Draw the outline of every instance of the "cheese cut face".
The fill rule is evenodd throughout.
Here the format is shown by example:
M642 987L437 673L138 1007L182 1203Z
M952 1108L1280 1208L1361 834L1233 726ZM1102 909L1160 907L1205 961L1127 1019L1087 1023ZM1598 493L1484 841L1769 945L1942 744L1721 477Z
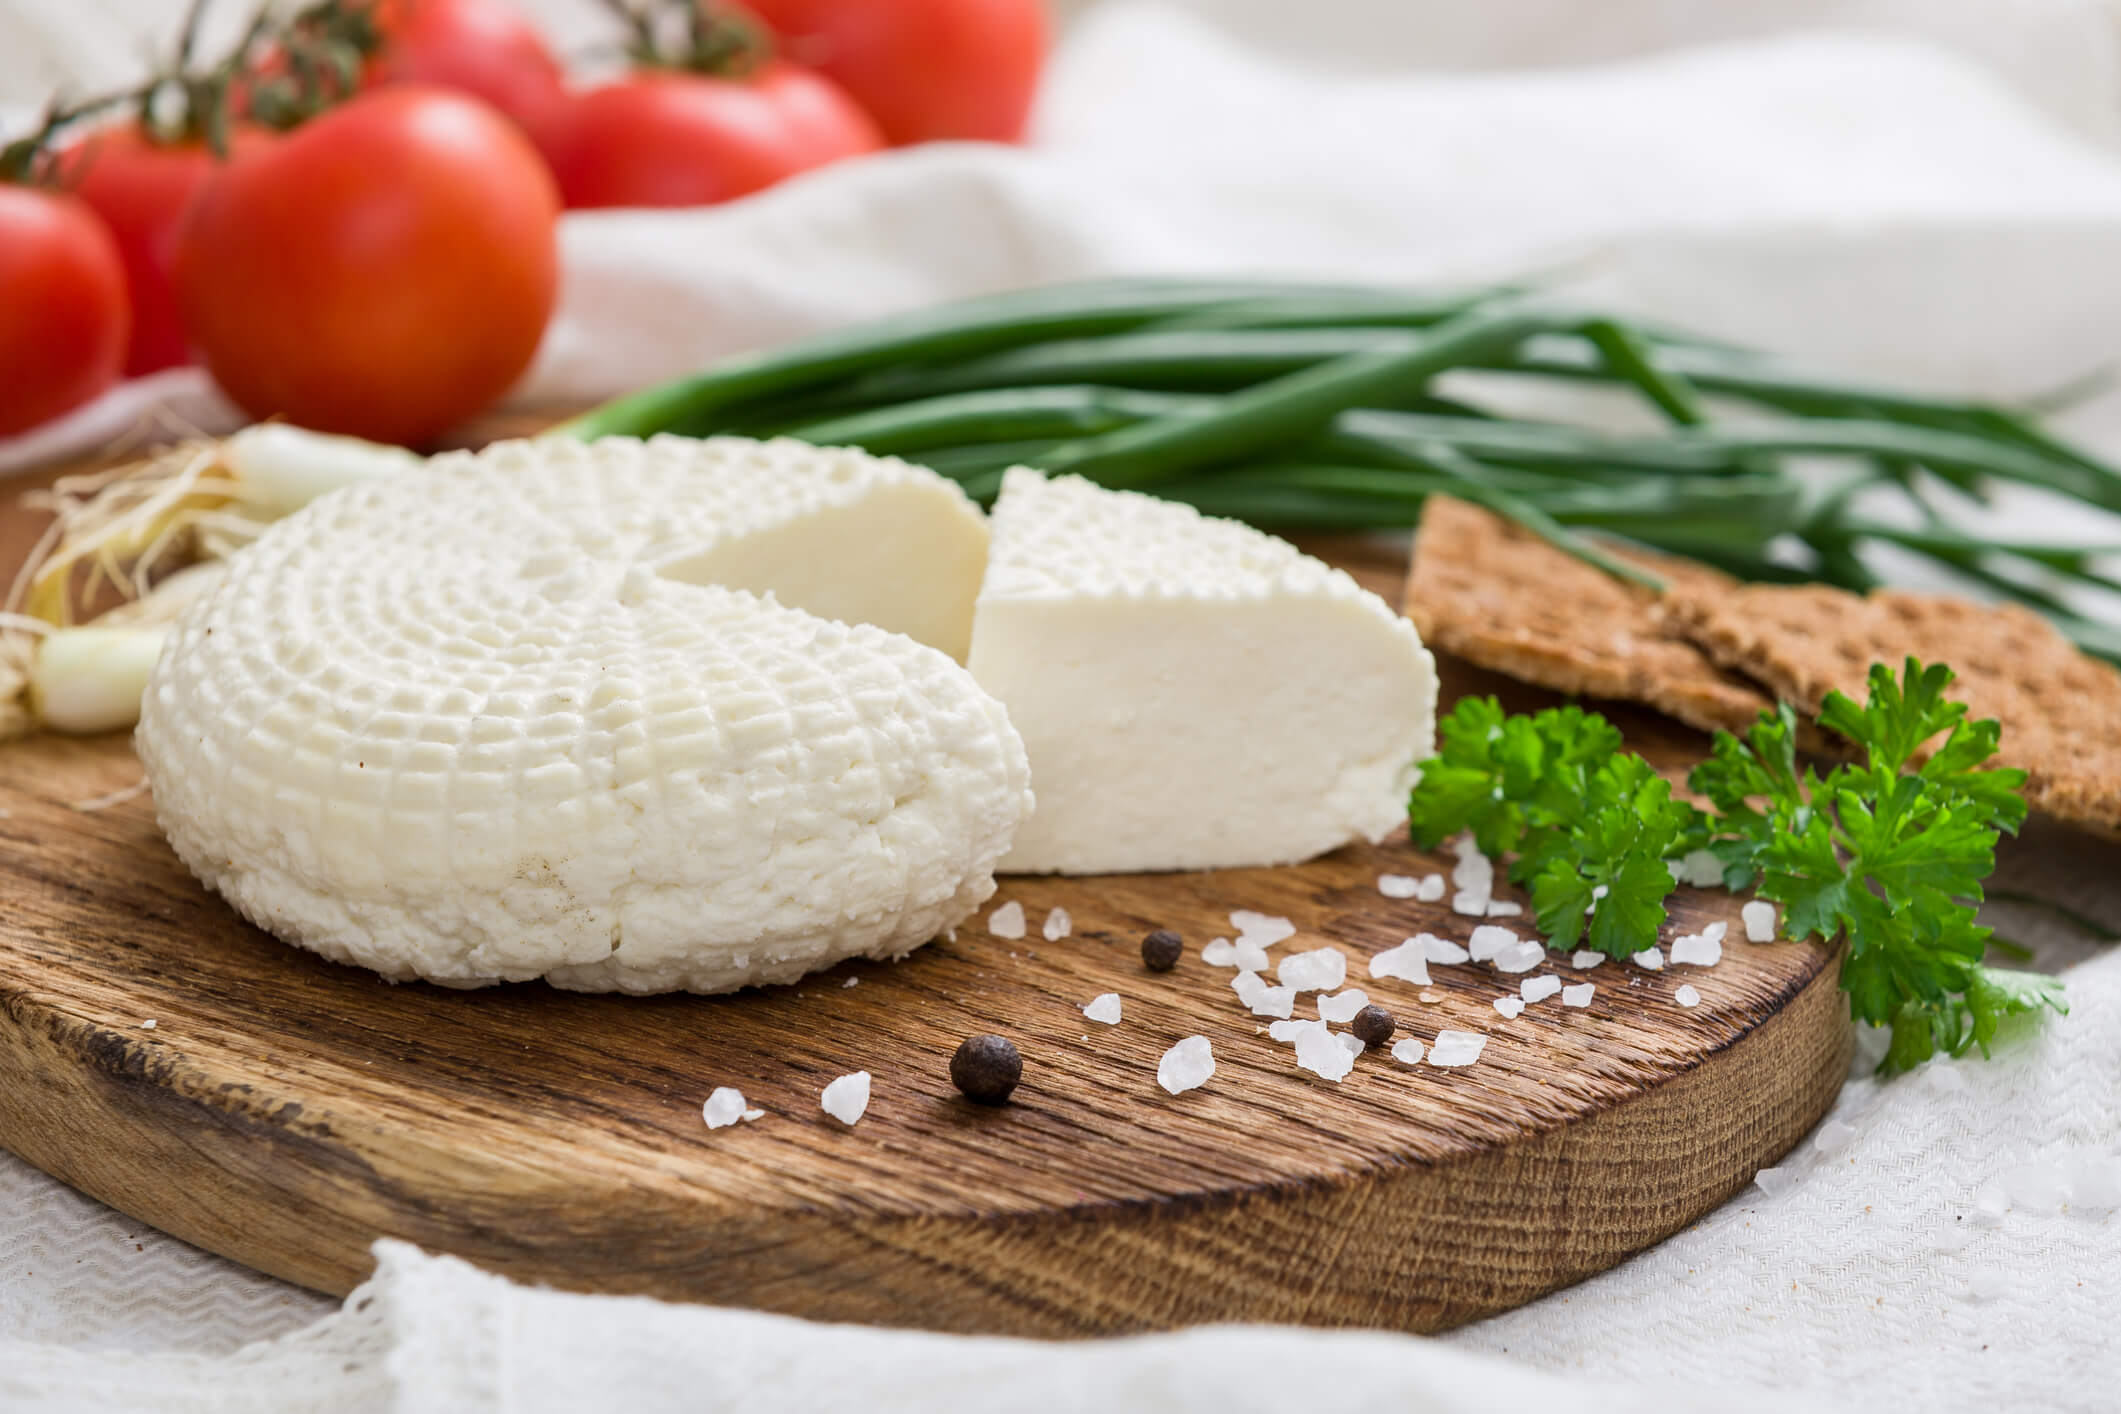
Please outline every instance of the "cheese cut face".
M512 442L334 493L278 524L233 561L225 582L185 614L150 679L137 736L163 829L186 864L249 919L289 941L391 977L467 985L538 978L571 989L712 992L793 979L849 956L897 957L956 924L993 892L992 870L1031 807L1025 751L1004 710L959 664L987 538L983 519L951 482L908 464L792 442L654 440Z
M1418 762L1432 753L1437 685L1433 662L1412 625L1348 577L1269 535L1177 504L1017 468L1007 474L992 520L990 563L975 615L969 666L981 685L1004 702L1029 751L1038 805L1001 866L1003 872L1095 873L1276 865L1301 861L1358 839L1379 840L1402 820Z

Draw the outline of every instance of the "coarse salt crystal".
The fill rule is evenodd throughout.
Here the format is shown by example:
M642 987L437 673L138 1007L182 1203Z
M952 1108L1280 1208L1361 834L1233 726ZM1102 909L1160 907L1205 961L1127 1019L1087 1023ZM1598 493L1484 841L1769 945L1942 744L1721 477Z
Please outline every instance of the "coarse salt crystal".
M1424 1050L1422 1043L1417 1039L1409 1037L1399 1040L1392 1046L1391 1053L1393 1058L1403 1064L1411 1066L1419 1064L1423 1058Z
M1287 1018L1292 1015L1297 992L1292 988L1269 986L1259 974L1254 972L1241 972L1232 984L1241 1000L1251 1013L1258 1016Z
M1528 972L1542 964L1546 955L1545 947L1534 939L1511 944L1499 952L1492 960L1492 965L1499 971L1511 974Z
M988 919L988 930L993 937L1008 940L1022 939L1026 934L1026 923L1025 912L1020 902L1010 901L994 910Z
M1674 1000L1681 1007L1690 1008L1698 1006L1701 999L1700 995L1694 987L1688 984L1683 984L1674 991Z
M1417 1000L1424 1004L1437 1004L1444 1000L1442 994L1429 990L1423 990L1417 994Z
M1686 872L1680 861L1667 859L1665 862L1671 879L1675 885L1684 882Z
M1466 949L1458 944L1424 933L1418 935L1414 941L1421 944L1427 962L1443 965L1466 963L1470 956Z
M1484 917L1490 898L1485 891L1461 891L1453 895L1451 906L1454 912L1464 916L1477 917Z
M1412 876L1386 874L1380 876L1377 882L1378 892L1385 897L1395 899L1410 899L1416 896L1421 886L1422 881Z
M1954 1062L1940 1055L1925 1067L1925 1080L1933 1093L1946 1094L1963 1092L1967 1087L1965 1076Z
M1511 917L1520 916L1523 910L1521 905L1513 901L1491 900L1486 907L1485 914L1489 917Z
M1056 907L1048 913L1042 928L1043 937L1048 941L1056 941L1067 938L1072 933L1072 920L1066 908Z
M702 1113L707 1129L714 1130L733 1125L755 1113L748 1110L745 1098L739 1090L729 1087L719 1087L714 1090L703 1105Z
M1439 1032L1429 1050L1429 1064L1441 1067L1454 1067L1470 1065L1478 1061L1488 1038L1478 1033L1447 1029Z
M1278 1020L1269 1025L1268 1032L1269 1038L1282 1043L1293 1043L1308 1030L1323 1029L1324 1023L1314 1020L1302 1019L1300 1020Z
M1237 962L1237 954L1235 946L1227 939L1215 938L1204 945L1201 954L1203 962L1210 966L1225 967L1235 966Z
M2003 1188L1992 1180L1976 1191L1972 1220L1975 1225L1981 1227L1995 1227L2001 1225L2009 1206L2009 1199Z
M1351 1056L1358 1057L1366 1050L1366 1043L1351 1033L1340 1033L1337 1038Z
M1089 1019L1109 1025L1116 1025L1122 1018L1122 999L1117 993L1105 993L1098 996L1081 1008L1082 1014Z
M1510 929L1494 925L1482 925L1474 928L1469 939L1468 949L1471 960L1477 962L1490 960L1504 948L1518 942L1517 935Z
M746 1122L755 1121L763 1117L766 1112L760 1108L747 1108L740 1117Z
M1578 950L1572 954L1571 965L1580 970L1586 970L1598 967L1608 958L1604 953L1588 950Z
M1526 1003L1536 1003L1556 995L1561 991L1563 984L1559 977L1548 974L1523 980L1520 985L1520 995Z
M1830 1118L1821 1122L1814 1134L1813 1141L1814 1147L1823 1153L1835 1153L1847 1147L1854 1139L1858 1132L1854 1126L1839 1120Z
M1285 917L1268 915L1248 910L1235 910L1229 916L1231 926L1238 931L1240 941L1249 940L1263 947L1271 946L1294 935L1297 930L1291 921Z
M843 988L853 988L859 984L860 978L856 976L850 976L844 980L842 984Z
M1415 896L1419 901L1433 902L1442 900L1447 890L1446 880L1441 873L1433 873L1423 878Z
M1370 960L1370 975L1376 979L1394 978L1425 986L1430 983L1424 946L1420 938L1409 938L1398 946L1378 954Z
M1759 1169L1754 1176L1754 1183L1771 1199L1791 1190L1796 1184L1796 1177L1788 1170L1780 1167L1770 1166Z
M1774 938L1777 920L1775 905L1769 901L1756 899L1747 902L1741 909L1741 916L1748 940L1757 943L1769 942Z
M1339 989L1345 979L1346 967L1344 954L1337 947L1327 947L1293 955L1283 960L1276 971L1281 984L1302 992Z
M1675 965L1713 966L1720 961L1722 950L1720 938L1704 934L1684 934L1672 942L1668 961Z
M139 1028L151 1030L157 1028L159 1022L155 1019L146 1019L139 1022Z
M1689 853L1680 860L1683 881L1697 888L1716 887L1723 882L1723 863L1712 851L1701 849Z
M837 1077L825 1087L821 1096L821 1107L830 1115L850 1127L863 1117L870 1100L871 1076L864 1070Z
M1717 921L1709 924L1703 929L1701 936L1710 942L1721 943L1726 937L1728 933L1728 924L1724 921Z
M1248 938L1240 938L1233 946L1235 964L1243 971L1263 971L1270 966L1270 960L1265 948Z
M1595 984L1589 982L1564 987L1560 995L1563 1006L1575 1008L1587 1008L1591 1003L1596 990Z
M1159 1085L1173 1095L1197 1089L1215 1074L1215 1064L1210 1043L1206 1037L1196 1035L1180 1040L1164 1053L1159 1062L1157 1076Z
M1633 955L1631 961L1637 966L1650 971L1661 970L1664 965L1663 953L1655 946Z
M1350 988L1330 996L1321 995L1315 1000L1321 1021L1347 1023L1369 1002L1365 992L1358 988Z
M1521 996L1504 996L1495 1000L1492 1005L1496 1011L1506 1018L1514 1019L1521 1015L1526 1005Z
M1968 1274L1967 1293L1968 1299L1977 1303L1991 1301L2008 1295L2015 1289L2015 1279L2012 1273L2006 1269L1995 1267L1981 1267L1973 1270Z
M1334 1034L1321 1025L1297 1036L1295 1042L1295 1057L1298 1067L1337 1083L1352 1070L1355 1058Z

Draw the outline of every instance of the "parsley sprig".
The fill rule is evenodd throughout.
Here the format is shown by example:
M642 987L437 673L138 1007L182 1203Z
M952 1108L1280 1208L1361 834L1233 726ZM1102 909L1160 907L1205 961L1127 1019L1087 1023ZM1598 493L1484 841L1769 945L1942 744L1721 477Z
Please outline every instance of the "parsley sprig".
M1440 745L1409 801L1412 838L1426 848L1467 829L1490 857L1514 855L1509 874L1530 889L1533 912L1550 945L1626 957L1656 945L1678 872L1667 863L1706 848L1722 863L1725 884L1782 904L1787 936L1847 940L1842 979L1854 1019L1892 1028L1882 1071L1898 1073L1941 1051L1957 1056L1978 1047L1985 1056L2006 1015L2067 1009L2058 979L1983 965L1991 931L1976 921L1999 835L2016 832L2025 817L2022 770L1989 767L2001 732L1997 721L1968 721L1965 704L1947 700L1951 669L1910 659L1899 677L1874 664L1865 705L1830 692L1818 723L1862 750L1862 760L1833 766L1824 776L1798 760L1796 716L1786 704L1763 714L1741 737L1720 731L1687 784L1714 808L1706 812L1681 799L1601 716L1573 706L1508 717L1493 698L1463 698L1439 726Z

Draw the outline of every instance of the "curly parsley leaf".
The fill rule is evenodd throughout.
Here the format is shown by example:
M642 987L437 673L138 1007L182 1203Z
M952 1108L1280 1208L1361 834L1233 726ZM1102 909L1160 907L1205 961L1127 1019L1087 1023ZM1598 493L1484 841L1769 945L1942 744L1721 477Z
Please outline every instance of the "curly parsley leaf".
M1719 732L1688 784L1715 808L1707 814L1682 801L1601 717L1570 707L1510 718L1493 699L1463 699L1441 726L1441 752L1427 763L1409 804L1415 840L1427 847L1468 828L1490 857L1515 852L1510 874L1530 887L1534 915L1550 944L1628 956L1656 944L1674 882L1664 861L1707 847L1723 862L1725 883L1782 904L1787 937L1847 941L1842 978L1854 1019L1893 1029L1883 1070L1901 1071L1935 1054L1987 1050L2007 1017L2067 1009L2058 980L1983 966L1991 932L1976 920L1998 837L2024 820L2023 771L1990 767L2001 732L1996 721L1968 721L1966 705L1950 700L1951 669L1909 659L1898 676L1874 664L1865 704L1830 692L1818 720L1861 750L1861 763L1836 766L1823 777L1798 762L1798 719L1786 704L1763 714L1741 737Z

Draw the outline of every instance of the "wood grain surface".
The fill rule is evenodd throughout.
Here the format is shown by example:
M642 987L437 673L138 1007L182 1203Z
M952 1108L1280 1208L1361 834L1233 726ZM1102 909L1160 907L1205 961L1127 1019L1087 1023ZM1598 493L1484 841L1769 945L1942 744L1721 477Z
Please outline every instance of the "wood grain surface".
M973 924L896 965L851 963L792 987L718 998L573 996L534 983L469 993L391 984L288 947L246 925L190 878L162 841L146 798L88 813L70 807L140 778L126 741L39 739L0 748L0 1145L125 1212L208 1249L316 1289L341 1293L364 1277L373 1238L398 1236L514 1276L577 1289L650 1293L837 1319L1016 1334L1077 1335L1239 1319L1435 1330L1512 1306L1608 1266L1697 1218L1791 1146L1826 1110L1846 1070L1851 1038L1830 952L1807 944L1747 945L1732 896L1680 889L1672 933L1724 918L1733 936L1716 968L1541 968L1599 988L1588 1010L1544 1000L1507 1021L1490 1004L1518 983L1481 964L1434 968L1431 988L1368 979L1367 958L1421 929L1464 942L1476 920L1377 892L1378 875L1448 869L1403 841L1347 849L1301 868L1088 879L1009 879ZM1484 1056L1466 1069L1409 1068L1373 1051L1337 1086L1303 1072L1198 953L1240 907L1288 916L1301 931L1276 956L1332 942L1350 955L1350 976L1426 1044L1445 1026L1488 1034ZM946 1068L958 1041L984 1030L1012 1036L1026 1061L1015 1102L987 1110L955 1095ZM1218 1071L1204 1088L1174 1098L1155 1084L1157 1057L1194 1033L1210 1037ZM1404 543L1370 539L1312 544L1396 599ZM876 1078L868 1116L849 1129L819 1110L824 1083L859 1068ZM1619 713L1634 742L1661 762L1687 761L1701 741L1648 715ZM766 1117L710 1133L699 1108L714 1086L737 1085ZM1147 972L1136 944L1156 926L1183 933L1188 956L1172 974ZM991 938L986 915L1013 898L1030 914L1026 940ZM1446 694L1500 687L1521 707L1539 697L1448 663ZM1087 1022L1078 1008L1107 990L1125 999L1119 1026ZM1073 915L1073 937L1047 943L1038 927L1055 905ZM0 519L0 567L28 529L13 513ZM1672 1000L1681 982L1702 994L1694 1010Z

